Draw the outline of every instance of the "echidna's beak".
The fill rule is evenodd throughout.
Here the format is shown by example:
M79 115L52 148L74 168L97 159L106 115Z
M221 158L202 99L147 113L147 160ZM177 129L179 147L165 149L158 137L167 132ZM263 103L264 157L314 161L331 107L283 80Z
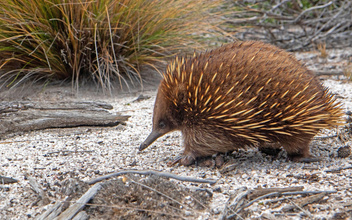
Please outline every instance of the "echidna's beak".
M151 144L158 138L163 135L163 134L157 131L152 131L146 139L140 146L139 151L141 151L148 147Z

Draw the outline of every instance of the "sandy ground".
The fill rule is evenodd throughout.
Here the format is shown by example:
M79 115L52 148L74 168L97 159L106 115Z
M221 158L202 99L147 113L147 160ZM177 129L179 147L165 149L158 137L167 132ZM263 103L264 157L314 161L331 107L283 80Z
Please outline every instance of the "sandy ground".
M256 149L250 149L237 152L233 157L232 163L238 164L231 172L222 173L216 168L194 166L188 167L180 166L168 167L167 163L182 152L182 145L181 134L177 132L170 133L161 138L144 151L138 152L139 144L145 139L151 130L151 119L156 90L138 91L132 93L102 98L96 94L87 95L83 93L73 95L69 87L58 87L33 95L28 95L27 99L33 100L65 98L62 100L95 100L104 101L114 106L113 112L120 112L131 116L126 125L121 125L111 128L90 128L86 127L67 129L52 129L27 133L0 141L0 175L18 179L19 183L4 185L0 185L0 219L29 219L34 218L50 207L54 202L66 199L60 192L61 183L69 178L76 178L83 181L87 181L99 176L124 169L151 170L162 171L184 176L218 179L216 185L202 184L193 184L173 181L177 184L192 188L207 188L214 194L208 207L197 216L198 219L214 219L219 218L227 200L241 187L253 188L260 187L266 188L275 187L304 186L304 190L318 191L323 190L337 191L335 193L326 195L322 201L311 204L304 209L311 214L302 218L304 211L300 210L287 214L280 212L281 202L275 206L262 202L255 203L247 209L248 213L247 218L276 219L327 219L334 218L340 213L350 214L352 197L352 180L351 169L346 169L339 172L326 172L327 170L352 166L351 156L346 158L337 158L337 149L345 145L352 146L351 139L343 142L335 138L317 139L312 142L311 151L313 155L323 157L324 161L307 164L286 161L285 156L277 158L263 154ZM342 102L346 111L352 111L352 83L340 77L329 77L322 82L334 92ZM46 192L50 200L50 204L44 205L35 200L35 193L31 190L26 176L34 178ZM318 63L310 60L319 59L316 53L299 55L313 70ZM323 132L317 136L323 137L336 134L335 130ZM151 97L139 102L132 102L141 94ZM348 58L337 60L345 65L349 62ZM343 54L344 50L336 52L330 54ZM320 60L325 65L329 66L329 62ZM184 216L183 218L195 218Z

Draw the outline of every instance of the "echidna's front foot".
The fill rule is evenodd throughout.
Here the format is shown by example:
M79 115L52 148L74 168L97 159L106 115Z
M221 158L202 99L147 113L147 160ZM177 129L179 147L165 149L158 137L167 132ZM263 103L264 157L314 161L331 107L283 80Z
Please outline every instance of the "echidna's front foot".
M181 165L188 166L194 164L196 160L192 155L181 155L179 156L178 156L173 160L167 163L169 164L166 165L171 166L173 166L177 164L178 162Z
M200 165L198 166L205 167L212 167L216 166L217 167L221 167L224 163L224 154L220 154L216 155L216 157L211 156L203 157L196 157L191 154L187 154L189 155L181 155L177 157L172 161L171 161L166 165L171 166L175 166L178 162L180 165L189 166L193 164Z

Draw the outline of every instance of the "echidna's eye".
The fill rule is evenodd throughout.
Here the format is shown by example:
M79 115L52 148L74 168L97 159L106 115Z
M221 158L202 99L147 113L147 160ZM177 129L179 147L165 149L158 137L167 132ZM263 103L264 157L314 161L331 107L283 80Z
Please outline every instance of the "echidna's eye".
M164 121L160 121L159 124L159 128L162 129L166 127L166 125Z

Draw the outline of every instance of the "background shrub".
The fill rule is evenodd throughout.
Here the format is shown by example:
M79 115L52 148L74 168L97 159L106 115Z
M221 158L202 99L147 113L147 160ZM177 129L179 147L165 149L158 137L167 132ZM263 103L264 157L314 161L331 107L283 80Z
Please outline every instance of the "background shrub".
M216 19L210 16L209 10L220 3L213 1L185 0L99 0L93 1L71 0L2 0L0 4L0 71L1 87L12 87L28 79L33 80L57 80L71 79L74 86L78 88L81 79L93 79L104 91L111 90L114 81L118 81L120 85L129 85L135 82L142 83L140 72L141 65L147 65L154 67L168 56L185 49L196 49L204 44L203 38Z

